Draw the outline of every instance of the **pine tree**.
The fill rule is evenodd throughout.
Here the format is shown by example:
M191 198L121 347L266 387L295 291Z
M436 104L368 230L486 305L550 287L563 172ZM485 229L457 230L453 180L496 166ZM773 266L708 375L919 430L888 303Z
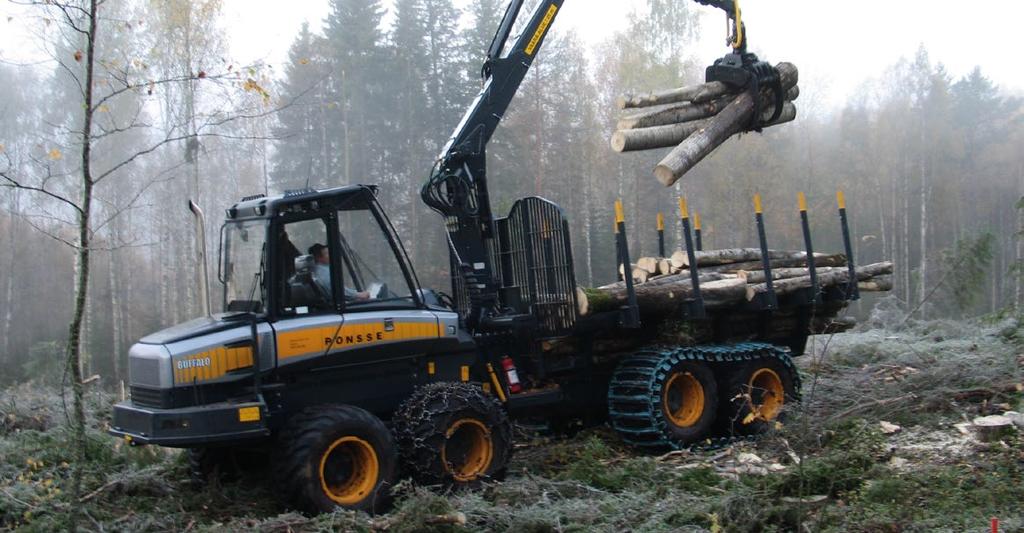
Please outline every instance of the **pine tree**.
M371 182L380 167L388 132L380 110L389 108L388 96L385 92L388 65L385 60L383 31L380 26L384 11L379 0L332 0L329 14L325 22L326 53L330 59L328 95L330 111L327 117L328 131L332 144L333 167L341 170L339 180L344 183Z
M281 85L281 99L292 104L278 114L278 124L273 131L278 140L272 161L271 181L276 189L298 188L308 185L315 188L325 188L336 184L338 169L332 165L332 152L327 134L325 86L328 64L322 53L320 40L309 31L308 25L304 23L289 52L289 61L285 68L285 78Z

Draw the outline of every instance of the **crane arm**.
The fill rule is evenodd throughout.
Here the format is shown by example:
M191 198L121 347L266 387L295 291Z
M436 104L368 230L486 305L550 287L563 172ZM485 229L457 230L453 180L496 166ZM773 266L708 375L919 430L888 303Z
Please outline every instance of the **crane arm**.
M446 217L448 235L453 267L459 271L465 280L471 308L467 321L471 327L477 326L496 310L498 297L487 248L493 236L493 223L486 177L486 147L534 61L564 0L545 0L538 3L530 14L522 33L517 36L506 51L502 53L522 8L523 0L511 0L491 44L482 70L483 86L440 153L431 176L420 193L426 205Z

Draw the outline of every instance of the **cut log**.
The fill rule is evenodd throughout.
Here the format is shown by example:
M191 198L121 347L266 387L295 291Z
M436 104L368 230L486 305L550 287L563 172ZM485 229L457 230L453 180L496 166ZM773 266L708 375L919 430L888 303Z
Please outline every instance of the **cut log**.
M635 129L626 129L619 125L620 129L613 134L611 141L611 147L617 152L626 152L664 148L678 145L693 135L708 127L711 119L694 120L694 121L647 127L639 127ZM783 107L783 111L777 119L765 126L770 126L792 121L796 119L796 107L790 102L786 102Z
M690 169L730 137L745 130L749 122L749 112L740 100L750 102L749 94L739 97L723 112L710 119L706 119L707 124L680 142L655 168L655 176L664 186L671 186ZM796 119L797 112L795 105L791 102L785 102L779 117L762 125L768 127L790 122ZM655 139L647 138L643 140L653 147L665 147L656 145ZM730 112L732 105L738 106ZM768 114L764 119L771 118Z
M682 304L693 297L693 288L688 278L668 282L643 284L634 287L640 312L646 315L663 315L678 312ZM603 288L581 288L577 290L578 309L580 316L587 316L597 312L617 310L628 303L628 292L625 287L615 287L607 286ZM706 307L722 306L742 300L746 290L746 283L739 279L722 279L701 284L701 293Z
M650 274L658 274L658 262L659 258L655 257L642 257L636 260L636 267L646 271Z
M689 282L690 278L688 270L680 273L659 276L650 278L646 284L649 286L667 284L671 284L683 281ZM705 273L701 272L698 276L699 283L703 283L725 279L738 279L735 275L720 273ZM596 289L604 290L625 290L625 283L622 281L617 282L601 286Z
M619 130L628 130L658 126L680 124L712 117L722 111L737 95L729 94L704 103L683 102L646 108L622 117L615 127ZM774 110L774 94L764 93L761 102L762 108ZM784 102L793 102L799 95L799 88L795 86L789 89L784 97ZM770 118L770 113L764 118ZM682 141L683 137L676 144Z
M651 276L651 274L648 270L641 268L637 267L632 270L632 278L635 284L639 284L646 283Z
M724 249L699 251L695 252L695 258L697 262L698 268L709 266L737 263L743 263L763 260L760 248L730 248ZM806 261L807 254L803 251L769 250L768 255L769 261L788 260ZM683 252L681 259L683 268L688 268L690 264L688 255ZM826 258L825 254L816 253L814 258Z
M791 293L801 289L812 287L810 275L773 281L773 291L779 296ZM876 276L891 275L893 271L893 266L891 262L880 262L856 268L856 276L858 280L865 280ZM849 282L849 272L845 269L837 269L817 276L819 287L826 287L840 285ZM746 285L746 297L748 301L754 299L757 294L767 292L767 287L765 283Z
M893 280L891 275L885 275L858 282L858 290L862 292L885 292L893 290Z
M618 274L619 272L620 279L624 279L626 271L623 265L621 263L618 268ZM635 263L631 263L629 268L629 272L631 272L638 267Z
M805 267L783 267L785 268L772 269L772 279L777 280L802 276L809 275L809 269ZM749 284L764 283L766 278L763 269L759 270L741 270L736 272L738 277L745 280ZM832 270L832 267L816 268L816 273L821 274Z
M646 107L665 104L690 101L698 94L707 95L716 93L721 96L729 93L733 89L721 82L710 82L644 94L619 97L616 103L619 109L624 109Z
M699 267L700 273L709 273L713 272L726 273L735 273L742 270L749 271L761 270L763 267L762 263L759 259L758 261L751 261ZM815 267L839 267L846 266L847 261L844 254L820 255L816 253L814 259ZM770 259L770 264L773 269L792 267L800 267L806 265L806 260L802 257L785 259Z
M682 250L678 250L674 252L669 258L672 268L677 269L682 269L687 263L687 253Z
M685 173L731 136L745 129L749 123L754 107L754 99L747 91L739 95L719 113L709 120L708 126L691 135L662 160L655 169L655 176L665 186L671 186ZM790 63L781 63L776 66L783 89L787 91L797 84L798 74L796 67ZM792 113L795 119L795 106Z
M695 120L697 121L635 129L621 129L613 134L610 143L613 150L620 153L626 152L655 149L678 145L693 134L708 126L709 120Z
M685 102L649 108L623 117L618 121L616 128L620 130L626 130L673 124L677 124L705 119L714 116L727 106L733 99L735 95L727 95L705 103L697 104Z
M670 260L666 258L660 258L657 263L658 275L666 275L676 273L673 270L672 265Z

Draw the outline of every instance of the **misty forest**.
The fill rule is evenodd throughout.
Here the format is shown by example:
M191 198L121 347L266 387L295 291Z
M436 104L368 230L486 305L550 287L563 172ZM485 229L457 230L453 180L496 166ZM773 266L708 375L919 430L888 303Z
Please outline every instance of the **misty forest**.
M555 22L488 147L488 188L495 216L504 217L519 197L540 196L560 205L567 220L576 282L581 287L608 286L620 280L614 204L621 199L631 258L666 256L686 248L678 201L685 197L691 216L700 216L704 250L759 247L753 200L759 194L769 249L805 250L797 193L805 193L815 252L844 253L836 194L844 193L855 265L892 262L886 288L829 312L857 320L848 332L815 331L794 368L803 386L802 403L786 404L786 419L760 436L649 453L622 441L609 423L549 424L512 418L515 449L505 475L463 486L425 482L401 473L385 507L316 514L280 501L266 473L238 459L232 476L197 485L191 460L175 448L139 445L110 435L112 406L133 391L129 349L144 336L199 317L225 311L221 257L224 210L251 195L372 183L423 287L453 293L446 220L423 203L419 195L451 133L481 88L481 66L508 4L501 0L331 0L328 17L304 24L293 39L284 65L234 61L222 0L59 0L21 3L15 22L31 28L39 58L21 61L5 53L0 72L0 529L164 530L617 531L899 531L978 530L995 518L1006 532L1022 530L1024 323L1024 95L1005 90L986 73L984 56L970 72L953 74L926 46L896 51L840 105L829 94L828 73L803 71L795 121L732 137L669 188L656 181L651 169L671 149L618 153L608 145L621 115L618 97L702 83L709 58L693 54L697 41L722 38L722 28L702 26L698 2L638 0L623 29L594 45ZM206 214L205 234L198 238L190 200ZM773 64L784 59L752 42L752 51ZM666 254L659 251L657 214L664 214ZM760 35L774 30L744 19Z

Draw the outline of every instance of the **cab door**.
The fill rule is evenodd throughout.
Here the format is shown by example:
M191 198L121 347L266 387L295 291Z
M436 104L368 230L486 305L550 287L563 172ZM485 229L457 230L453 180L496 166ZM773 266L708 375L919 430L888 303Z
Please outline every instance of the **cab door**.
M437 314L423 305L415 288L415 281L385 220L377 211L370 195L353 195L347 202L340 202L324 221L329 235L329 259L317 258L317 265L329 265L333 312L317 312L294 301L289 302L292 315L275 325L279 369L310 386L312 397L324 401L355 404L376 412L388 412L411 393L426 370L425 358L445 351L448 345L457 342L454 329L449 327L448 319L443 326ZM312 247L316 244L308 239L295 245ZM300 232L286 230L291 239ZM328 269L318 266L321 276Z

